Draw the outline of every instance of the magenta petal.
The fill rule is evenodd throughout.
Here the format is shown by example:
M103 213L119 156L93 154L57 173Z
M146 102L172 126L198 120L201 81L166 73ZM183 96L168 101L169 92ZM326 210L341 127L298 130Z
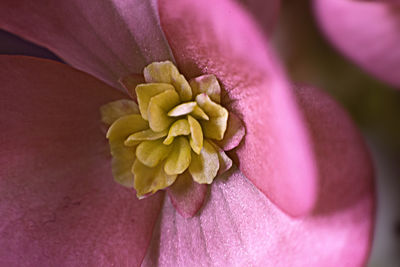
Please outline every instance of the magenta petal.
M202 207L206 197L208 185L204 184L199 184L194 182L189 172L185 172L179 176L173 185L167 189L167 191L173 205L181 215L185 218L190 218L194 216L200 209Z
M330 41L343 53L370 73L383 80L395 86L400 87L400 16L399 7L382 1L362 1L340 0L315 0L315 12L320 23L320 26Z
M227 151L232 149L238 146L243 138L245 134L245 128L242 122L234 113L230 112L229 115L228 120L227 129L224 135L224 139L220 141L215 141L216 144L224 150Z
M217 1L209 0L176 0L172 6L168 1L160 0L159 5L161 23L181 71L189 77L195 77L205 73L214 74L222 84L225 92L222 102L229 110L236 114L243 120L246 130L244 141L237 151L241 171L263 192L282 209L293 215L300 215L308 212L313 208L317 194L316 189L316 172L312 151L300 113L281 72L280 67L275 61L274 56L264 42L264 38L250 18L241 8L230 1L224 0Z
M243 4L255 17L262 27L268 36L272 33L278 19L281 2L280 0L237 0L238 2Z
M142 266L196 266L200 263L204 266L298 266L350 267L363 265L369 253L371 241L371 232L373 228L373 204L371 192L365 192L350 205L329 213L323 213L299 219L295 219L282 212L248 181L237 169L225 180L220 178L211 185L210 197L200 215L190 219L185 219L180 216L169 201L165 201L161 217L154 234L152 242ZM346 196L328 182L323 185L325 191L334 190L337 199L348 196L349 191L345 191ZM364 177L358 177L361 184ZM322 201L319 205L326 206Z
M135 74L130 74L119 79L119 83L120 83L127 93L132 99L137 100L135 89L138 84L145 83L144 77L142 74L138 74L134 73Z
M319 194L316 211L301 218L292 218L281 211L273 204L236 169L225 179L218 179L212 184L210 197L200 215L189 220L185 220L178 215L169 201L164 202L163 211L143 266L194 266L200 262L206 266L322 266L327 267L346 266L364 266L369 255L374 224L375 206L372 165L365 146L360 135L345 112L325 94L320 91L309 88L301 88L296 91L311 129L320 169Z
M370 198L374 191L373 186L374 173L373 166L369 153L358 130L349 118L346 112L327 95L320 90L307 87L301 87L296 89L298 99L307 119L312 134L319 170L319 195L315 212L320 213L326 213L350 206L364 198Z
M3 0L0 4L0 23L1 27L31 41L46 47L73 66L97 77L115 87L120 86L117 82L119 78L131 73L141 73L146 65L154 61L172 59L169 47L160 28L156 8L156 0L147 1L137 0L128 1L122 0L108 0L86 1L77 0L65 1L52 0L36 2L28 0Z
M99 107L107 102L121 98L122 94L86 74L59 63L26 57L0 56L0 81L2 89L0 101L1 141L0 163L0 265L13 266L99 266L123 265L136 266L142 261L151 237L153 227L162 203L162 195L142 201L137 200L133 192L115 183L112 178L108 146L101 129Z

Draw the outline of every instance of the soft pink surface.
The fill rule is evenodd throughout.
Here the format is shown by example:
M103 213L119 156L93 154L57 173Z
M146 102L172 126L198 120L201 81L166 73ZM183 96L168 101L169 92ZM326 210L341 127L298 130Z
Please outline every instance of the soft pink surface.
M328 38L339 50L366 70L377 77L395 86L400 88L400 10L398 6L392 5L383 1L363 1L341 0L315 0L315 12L321 28Z
M217 1L177 0L171 6L169 1L161 0L159 4L160 21L180 69L188 78L195 77L205 73L215 74L225 89L222 101L223 105L238 116L245 123L246 135L238 151L240 168L247 177L277 205L292 215L301 215L311 210L315 203L317 182L314 161L304 125L279 67L270 51L263 41L263 37L250 19L247 14L234 3L226 0Z
M177 214L170 201L166 201L149 250L144 262L144 266L325 266L363 266L369 254L374 218L374 198L371 163L365 147L356 129L343 111L326 96L315 90L303 88L299 93L301 103L305 108L306 115L313 133L321 170L320 191L321 195L318 200L318 207L314 213L302 218L292 218L281 211L272 203L236 169L228 173L212 184L209 198L199 216L187 220Z
M280 0L236 0L240 3L252 13L263 28L263 29L269 36L273 31L275 26L278 18L280 7Z
M21 0L17 1L11 0L1 0L0 5L0 28L3 28L31 41L44 46L48 48L74 67L85 71L116 87L120 85L117 82L119 78L131 73L141 73L145 66L154 61L172 59L168 45L159 26L156 4L156 0L103 0L91 1L71 0L67 1L47 0L41 1Z
M134 266L139 264L144 256L161 204L162 194L139 202L133 192L115 183L111 173L109 149L101 128L99 108L102 104L123 97L120 93L86 74L59 63L26 57L0 56L0 81L1 85L0 112L1 129L0 138L0 266L110 266L114 264L121 266Z
M188 171L178 176L178 178L175 182L171 187L167 188L167 191L173 205L181 215L186 218L192 217L196 215L196 214L203 205L206 198L207 191L208 185L204 184L199 184L195 182L192 177Z

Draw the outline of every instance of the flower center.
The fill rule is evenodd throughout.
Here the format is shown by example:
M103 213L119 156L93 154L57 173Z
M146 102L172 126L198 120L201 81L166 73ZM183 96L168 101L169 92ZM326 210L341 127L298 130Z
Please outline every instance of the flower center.
M112 170L116 181L128 187L134 187L139 198L147 196L172 185L178 176L188 171L195 182L202 184L210 184L224 165L232 163L223 151L215 142L223 140L227 127L229 113L220 103L221 89L215 75L204 75L193 79L188 82L185 78L170 61L152 63L144 69L145 83L137 85L135 89L138 104L129 100L121 100L109 103L101 108L103 122L110 125L106 136L109 141L112 157Z

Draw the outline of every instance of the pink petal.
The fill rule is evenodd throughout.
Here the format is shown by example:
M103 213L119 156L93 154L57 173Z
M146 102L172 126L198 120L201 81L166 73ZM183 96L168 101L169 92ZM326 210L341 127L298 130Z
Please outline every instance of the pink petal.
M320 26L330 41L343 53L370 73L383 80L395 86L400 87L400 14L397 6L381 1L362 1L340 0L315 0L315 12L319 21Z
M27 57L0 56L0 79L2 90L0 101L1 141L0 163L0 265L9 266L84 266L139 265L145 254L162 201L162 195L139 202L132 191L124 188L114 182L111 173L109 150L104 136L101 131L99 107L110 101L123 97L123 95L88 75L72 69L66 65Z
M301 215L313 209L316 197L316 171L310 144L299 112L278 65L269 49L263 41L263 37L249 17L240 7L227 0L216 1L176 0L172 6L169 1L161 0L159 4L160 21L180 69L188 78L207 73L216 75L226 91L222 101L225 106L243 120L246 130L245 140L237 152L240 162L240 169L254 184L282 209L293 215Z
M245 135L245 128L242 122L234 113L230 112L229 115L228 120L227 129L224 136L224 139L220 141L216 141L215 143L224 150L227 151L232 149L238 146Z
M22 37L50 49L68 63L97 77L115 87L119 86L118 79L132 73L141 73L146 65L154 61L172 59L169 47L160 28L156 8L156 0L143 1L139 0L128 1L118 0L82 1L78 0L64 1L50 0L39 2L35 2L28 0L15 1L11 0L5 0L0 2L0 23L1 27Z
M202 207L206 197L208 185L204 184L199 184L194 182L189 172L185 172L179 176L173 185L167 189L167 191L173 205L181 215L185 218L190 218L196 215L196 214L200 209Z
M240 3L251 12L263 28L263 29L267 34L268 36L272 33L274 28L276 25L280 9L280 4L281 6L280 0L236 0Z
M360 135L345 112L332 100L321 91L309 88L300 88L296 92L307 119L311 129L320 169L319 194L316 208L313 213L301 218L293 218L282 212L273 204L236 169L222 179L218 179L212 185L210 196L199 216L186 220L177 215L170 202L164 202L163 212L153 237L152 243L144 262L144 266L196 266L199 262L206 266L364 266L370 250L374 225L375 203L372 162Z
M325 93L321 90L308 87L297 87L296 91L298 99L307 119L310 130L312 134L319 172L319 194L315 212L320 213L327 213L350 205L363 198L372 198L374 173L373 166L368 150L365 145L362 137L358 130L349 118L346 112Z
M226 180L220 179L211 186L210 197L200 215L190 219L184 219L177 213L170 201L165 201L162 213L153 237L152 242L142 266L278 266L317 266L332 267L341 266L345 267L360 266L364 264L370 250L371 238L371 232L373 228L373 203L371 193L363 186L363 193L346 206L330 212L323 212L300 219L295 219L282 212L248 181L237 169ZM332 190L337 198L352 198L351 189L346 186L343 194L340 188L330 187L334 184L328 183L323 184L324 190ZM360 183L364 183L362 177L358 177ZM324 208L324 202L318 203Z

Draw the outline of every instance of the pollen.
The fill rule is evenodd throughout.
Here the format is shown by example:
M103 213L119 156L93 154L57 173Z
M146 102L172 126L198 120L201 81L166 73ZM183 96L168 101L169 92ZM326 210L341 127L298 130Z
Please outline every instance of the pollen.
M112 158L112 173L117 182L127 187L134 188L138 198L143 198L172 185L180 174L188 172L194 181L201 184L211 184L217 175L228 166L232 166L232 161L217 144L222 141L227 130L229 111L221 105L221 89L217 78L213 75L204 75L193 79L188 82L171 61L153 63L144 68L143 74L145 83L137 85L134 91L137 101L123 99L109 103L101 107L102 121L109 126L106 136L109 142Z

